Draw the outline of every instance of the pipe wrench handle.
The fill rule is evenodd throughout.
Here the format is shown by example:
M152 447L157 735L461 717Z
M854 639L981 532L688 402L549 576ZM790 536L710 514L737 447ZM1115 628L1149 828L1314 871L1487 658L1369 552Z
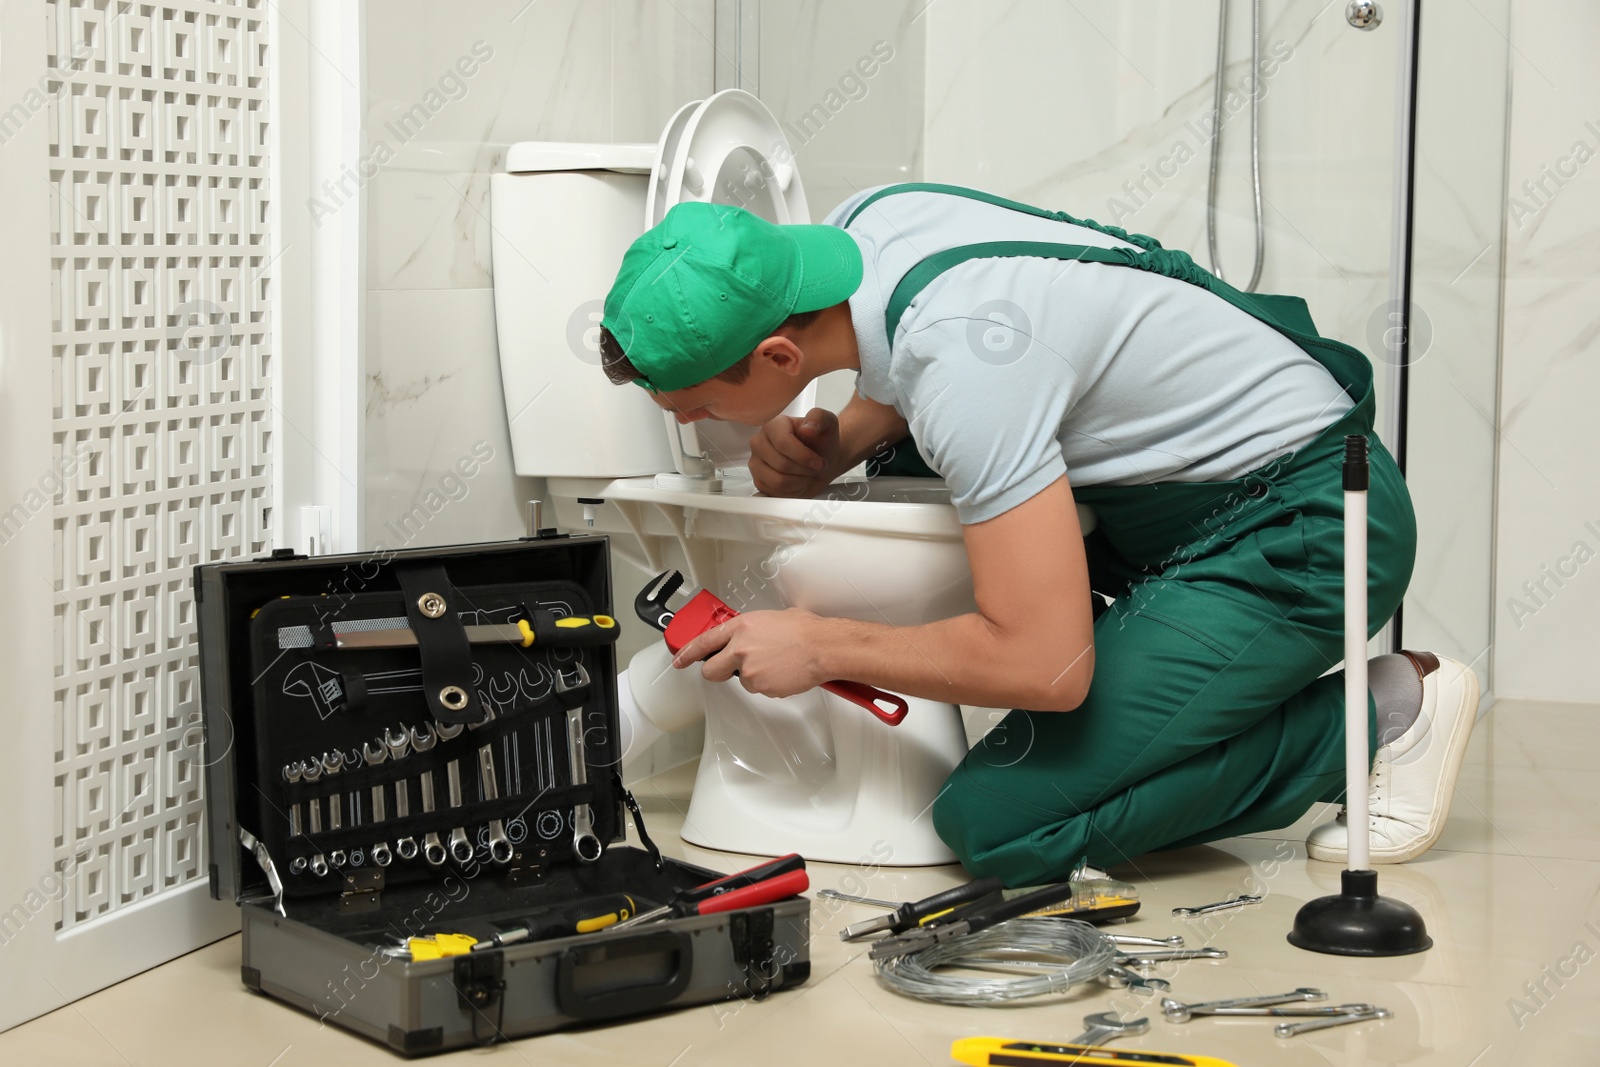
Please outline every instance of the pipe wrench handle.
M865 709L890 726L897 725L907 716L909 707L905 698L859 682L835 680L823 683L822 688Z

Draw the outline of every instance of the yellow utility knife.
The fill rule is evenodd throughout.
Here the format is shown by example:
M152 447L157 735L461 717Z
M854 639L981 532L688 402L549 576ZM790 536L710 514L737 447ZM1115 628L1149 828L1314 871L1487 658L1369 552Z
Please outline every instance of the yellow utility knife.
M466 954L473 945L477 943L477 939L469 935L452 933L441 933L426 937L416 937L410 938L407 945L412 961L419 962Z
M1159 1065L1175 1067L1238 1067L1231 1062L1204 1055L1163 1053L1129 1049L1022 1041L991 1037L974 1037L956 1040L952 1045L951 1056L960 1063L985 1067L1033 1067L1050 1064L1065 1064L1083 1067L1129 1067Z

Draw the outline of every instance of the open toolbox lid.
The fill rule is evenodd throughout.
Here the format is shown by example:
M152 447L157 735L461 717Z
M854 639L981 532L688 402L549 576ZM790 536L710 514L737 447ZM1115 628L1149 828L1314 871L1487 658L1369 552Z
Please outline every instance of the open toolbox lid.
M262 635L273 633L258 623L285 611L276 654L264 656L266 668L279 673L293 658L316 658L355 671L421 657L420 649L332 650L325 639L354 621L404 614L405 585L419 571L443 569L454 591L474 591L457 602L481 601L487 622L518 618L517 605L560 614L609 614L613 597L606 537L558 535L501 542L312 557L279 550L270 557L197 566L193 577L199 635L211 896L239 901L274 896L265 872L241 840L241 828L268 845L284 882L289 883L286 826L262 826L265 801L283 788L264 779L288 752L303 756L351 745L353 738L381 734L384 724L428 722L435 706L420 690L368 694L352 713L318 704L313 700L279 702L264 685ZM625 834L620 764L617 677L614 644L575 649L546 649L543 656L583 664L590 681L581 695L589 795L595 836L603 843L619 842ZM312 625L318 647L291 638L294 605L309 603L305 598L320 598ZM290 900L344 891L346 880L333 876L314 884L301 877L286 896ZM404 882L438 877L438 870L419 862L382 868L386 876ZM528 808L528 798L503 787L495 812L505 821ZM495 656L534 654L537 647L496 646ZM476 782L475 762L462 760L462 779ZM444 810L444 775L438 772L437 803ZM470 699L497 701L486 686ZM551 862L574 862L557 848ZM481 814L497 802L476 802ZM285 716L281 726L269 716Z

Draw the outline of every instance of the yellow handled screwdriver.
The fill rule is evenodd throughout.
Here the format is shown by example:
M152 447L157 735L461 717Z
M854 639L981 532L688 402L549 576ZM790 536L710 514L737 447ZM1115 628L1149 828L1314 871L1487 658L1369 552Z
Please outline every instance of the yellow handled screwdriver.
M564 907L548 909L531 915L514 926L499 930L490 937L471 946L474 953L525 941L534 941L597 932L625 921L639 912L633 896L619 893L595 898Z

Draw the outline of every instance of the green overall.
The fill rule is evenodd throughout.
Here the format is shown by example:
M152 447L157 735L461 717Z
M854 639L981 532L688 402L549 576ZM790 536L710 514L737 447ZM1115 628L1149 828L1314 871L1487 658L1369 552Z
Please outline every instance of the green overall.
M1370 435L1368 611L1373 634L1396 612L1412 572L1416 542L1415 519L1406 485L1389 452L1373 437L1372 367L1355 348L1317 335L1304 300L1241 292L1153 239L951 186L913 184L891 187L868 199L910 190L962 195L1111 234L1137 249L1012 242L969 245L929 256L901 279L886 309L889 340L915 294L942 271L969 259L1020 255L1128 266L1199 285L1282 333L1325 367L1355 403L1351 410L1303 448L1235 481L1075 488L1075 499L1095 509L1099 525L1086 539L1091 588L1115 599L1094 625L1095 669L1087 699L1072 713L1013 711L977 745L951 775L932 809L936 829L975 876L998 876L1011 886L1062 880L1080 859L1104 868L1156 849L1181 847L1289 825L1317 802L1339 800L1344 786L1343 678L1323 674L1343 657L1342 451L1345 434ZM1378 736L1369 699L1369 738Z

